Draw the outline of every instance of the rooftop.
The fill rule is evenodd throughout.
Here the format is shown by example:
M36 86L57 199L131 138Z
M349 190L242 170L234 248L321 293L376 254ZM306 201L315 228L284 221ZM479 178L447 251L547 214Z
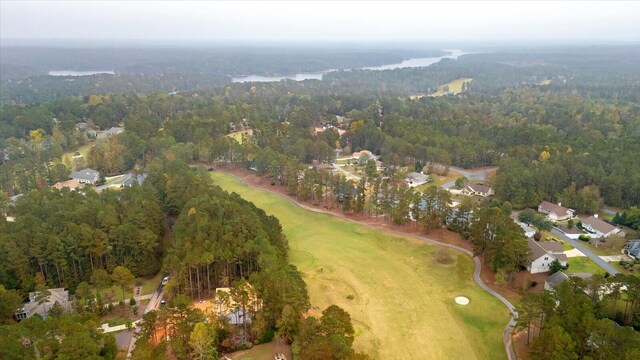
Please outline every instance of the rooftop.
M467 187L471 189L473 191L483 193L488 193L491 188L491 187L479 184L468 184Z
M609 233L611 231L616 229L616 227L596 217L592 216L590 216L590 217L582 221L583 224L586 224L590 225L593 229L605 234Z
M558 215L569 215L569 211L570 209L560 206L560 205L545 201L543 201L543 202L539 204L539 207L547 211L552 212Z

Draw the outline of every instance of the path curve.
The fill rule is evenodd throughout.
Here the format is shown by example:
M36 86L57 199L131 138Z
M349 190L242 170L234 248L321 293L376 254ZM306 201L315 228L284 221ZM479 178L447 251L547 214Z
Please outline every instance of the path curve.
M407 236L427 243L433 245L440 246L460 251L472 257L474 261L475 265L473 277L475 283L502 302L508 309L511 313L511 317L503 332L503 341L507 355L509 360L517 360L512 341L512 335L518 315L515 306L506 299L483 282L480 276L481 270L481 263L479 258L470 251L461 247L455 245L443 243L427 237L413 234L404 233L399 231L361 222L347 217L343 214L333 212L326 210L314 208L299 202L294 198L288 195L266 188L256 187L257 189L281 196L291 201L299 207L306 210L330 215L338 217L344 220L349 221L368 228L381 231L400 236ZM221 172L239 179L243 184L249 187L254 187L241 177L232 173L220 170Z

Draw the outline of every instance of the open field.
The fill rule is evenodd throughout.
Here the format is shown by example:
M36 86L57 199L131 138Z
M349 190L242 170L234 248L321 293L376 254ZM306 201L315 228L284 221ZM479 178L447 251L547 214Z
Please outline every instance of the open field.
M214 171L211 175L216 184L229 191L234 191L279 219L290 244L290 261L302 271L309 290L314 316L332 303L344 308L351 314L356 331L355 349L369 354L375 359L505 359L506 355L502 341L503 329L509 318L508 311L504 305L476 285L472 278L474 265L472 259L459 252L427 244L411 238L392 235L343 220L335 216L303 210L290 201L278 195L243 185L239 179ZM461 295L468 297L471 303L466 306L455 305L454 298Z
M89 143L79 147L79 148L68 152L62 155L61 161L64 164L68 163L73 164L73 157L76 152L79 152L84 158L86 160L88 156L89 150L93 147L94 143Z
M430 96L443 96L447 91L445 91L445 87L448 87L448 91L449 93L458 94L462 92L462 84L466 82L470 82L474 79L470 78L459 78L445 84L439 85L436 92Z
M235 132L228 134L227 135L227 136L232 138L238 142L238 143L242 143L242 137L245 133L249 136L251 136L253 134L253 130L251 129L247 129L249 130L244 130Z

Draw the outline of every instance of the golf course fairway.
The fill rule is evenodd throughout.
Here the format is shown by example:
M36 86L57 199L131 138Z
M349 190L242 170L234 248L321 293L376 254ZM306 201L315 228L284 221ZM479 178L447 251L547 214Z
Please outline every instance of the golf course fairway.
M280 195L247 186L236 177L216 171L211 173L214 183L228 191L237 193L279 219L290 246L290 261L301 270L308 287L312 308L311 315L316 315L329 305L336 304L350 313L356 330L355 349L368 354L374 359L506 359L503 343L503 330L509 318L508 310L502 303L475 284L472 278L474 260L461 252L425 243L416 239L393 235L329 215L306 210ZM464 306L456 304L455 299L459 295L469 299L469 304Z

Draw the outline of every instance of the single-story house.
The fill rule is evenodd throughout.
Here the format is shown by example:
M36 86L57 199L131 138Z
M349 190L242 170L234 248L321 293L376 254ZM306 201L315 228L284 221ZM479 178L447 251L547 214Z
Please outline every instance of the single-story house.
M477 184L469 183L461 192L462 194L468 196L472 196L476 195L478 196L485 197L490 196L495 194L494 190L491 187L482 185L481 184Z
M636 259L640 259L640 239L636 239L628 242L625 246L624 250L626 254Z
M126 177L121 186L122 187L131 187L134 183L140 185L142 185L146 179L148 175L147 174L135 175L131 173L127 173L129 174L126 174Z
M29 293L29 302L24 304L23 307L16 312L14 316L17 321L39 314L40 316L45 317L47 313L55 303L57 303L62 306L65 311L70 311L72 303L69 299L69 293L63 288L54 288L47 290L51 293L44 303L40 304L36 301L36 293L34 292Z
M122 133L126 130L125 129L121 127L112 127L109 129L104 131L100 131L97 135L98 139L106 139Z
M99 179L99 172L90 168L86 168L78 171L71 172L70 178L78 182L78 183L95 185Z
M427 175L420 173L414 172L410 172L407 176L405 180L410 187L413 187L421 185L427 183L429 180L429 175Z
M589 273L576 273L568 275L561 271L558 271L545 279L544 288L546 290L551 290L562 283L568 280L572 277L583 278L581 279L586 279L590 278L593 274Z
M554 260L558 260L563 266L567 266L567 257L564 253L564 250L562 244L558 242L538 242L528 237L528 246L531 251L529 258L529 264L526 269L532 274L544 272L549 272L551 269L551 264Z
M597 214L581 221L583 229L591 233L597 237L605 238L610 236L621 232L621 230L615 226L608 223L598 218Z
M541 202L538 207L538 212L542 213L547 214L547 219L554 221L559 221L571 219L575 216L575 210L567 208L561 206L561 203L556 204L546 201Z
M63 188L67 188L71 190L71 191L75 191L83 186L84 185L77 181L72 179L73 180L69 180L62 182L58 182L51 186L57 189L58 190L62 190Z
M523 230L525 234L526 237L529 238L533 237L535 235L536 231L535 229L522 222L518 221L514 219L514 222L520 226Z

